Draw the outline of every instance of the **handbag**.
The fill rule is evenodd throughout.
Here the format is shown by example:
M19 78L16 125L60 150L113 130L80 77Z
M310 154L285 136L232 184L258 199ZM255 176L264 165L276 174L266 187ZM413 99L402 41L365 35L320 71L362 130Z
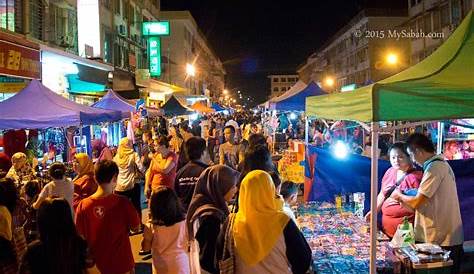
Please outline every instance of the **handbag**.
M231 214L230 216L229 214L229 222L227 227L226 230L224 241L223 252L222 259L218 261L219 266L220 274L232 274L236 271L234 270L235 266L234 243L233 235L232 234L232 230L235 214Z

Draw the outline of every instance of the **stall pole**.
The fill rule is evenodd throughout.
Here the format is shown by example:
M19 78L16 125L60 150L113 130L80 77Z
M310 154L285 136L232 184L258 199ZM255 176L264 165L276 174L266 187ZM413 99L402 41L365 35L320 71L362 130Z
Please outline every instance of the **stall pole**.
M79 126L79 134L80 136L79 147L82 148L83 130L83 127L82 122ZM77 147L77 144L76 145Z
M437 143L437 154L441 154L442 153L443 145L444 126L444 122L438 122L438 126Z
M378 122L372 122L371 139L371 182L370 205L371 218L370 227L370 274L376 274L376 262L377 240L377 213L378 173L378 144L379 126Z
M309 143L309 123L308 116L305 116L305 145L308 145Z

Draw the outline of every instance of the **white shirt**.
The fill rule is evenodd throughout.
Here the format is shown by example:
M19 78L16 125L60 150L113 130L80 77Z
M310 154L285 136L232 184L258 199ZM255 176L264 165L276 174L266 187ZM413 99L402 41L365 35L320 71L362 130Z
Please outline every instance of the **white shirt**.
M418 192L427 197L427 201L418 208L415 212L415 221L414 225L415 237L417 241L436 244L443 246L451 246L463 244L463 230L457 191L454 173L446 161L436 161L426 164L436 158L443 159L439 156L434 156L425 163L425 168L422 180L419 187Z
M46 198L51 198L56 197L63 198L68 201L68 202L72 209L72 203L74 191L74 185L71 180L67 178L63 181L52 181L45 186L42 190L39 195L39 198L45 199Z

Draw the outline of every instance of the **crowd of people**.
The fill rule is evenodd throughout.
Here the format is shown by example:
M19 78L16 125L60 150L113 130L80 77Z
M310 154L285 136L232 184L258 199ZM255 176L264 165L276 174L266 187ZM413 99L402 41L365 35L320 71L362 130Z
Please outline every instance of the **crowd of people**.
M296 203L297 187L291 182L281 182L271 156L267 138L261 133L262 127L254 123L242 124L238 116L226 121L220 116L200 120L198 125L184 121L175 126L171 123L164 128L144 129L140 143L134 144L128 137L122 138L116 150L94 142L93 158L83 153L74 154L72 165L75 177L68 178L66 164L56 162L50 165L48 171L49 181L44 184L35 178L35 173L22 152L12 156L12 167L0 182L0 269L2 273L83 273L87 271L106 273L134 273L134 261L129 236L143 233L141 255L151 254L153 273L218 273L229 268L229 259L233 262L234 273L305 273L311 265L311 251L298 227L291 206ZM142 217L142 195L146 197L149 215Z
M312 252L298 227L292 207L296 202L299 188L292 182L282 182L272 158L272 132L252 114L245 113L227 117L216 114L190 122L184 121L159 122L156 128L144 128L135 145L129 137L122 138L116 150L94 140L92 158L81 152L74 156L72 166L75 176L69 179L65 163L54 162L48 169L49 181L45 184L37 180L25 154L16 152L11 159L11 167L0 181L0 273L82 273L95 270L105 274L134 273L134 261L129 236L143 233L140 255L151 254L153 273L305 273L310 268ZM382 213L382 230L391 238L404 218L413 223L417 241L435 243L450 251L457 270L462 253L462 226L454 176L450 167L443 158L437 155L429 138L422 134L412 134L405 143L395 143L387 150L392 167L384 175L376 209ZM148 216L142 216L142 196L147 199ZM334 125L334 133L344 134L339 125ZM423 173L415 168L415 163L423 167ZM352 134L352 138L359 138L359 133ZM318 126L314 125L316 139ZM282 130L290 128L288 123Z

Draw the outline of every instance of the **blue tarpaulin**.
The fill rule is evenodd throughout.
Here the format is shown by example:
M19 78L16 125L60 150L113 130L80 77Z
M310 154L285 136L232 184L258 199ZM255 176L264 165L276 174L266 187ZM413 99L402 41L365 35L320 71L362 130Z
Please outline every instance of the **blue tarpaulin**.
M311 190L308 194L308 201L325 201L334 202L335 195L344 193L365 192L365 211L369 211L370 199L370 175L371 159L367 157L354 154L343 160L335 158L330 151L321 149L314 146L308 146L306 164L305 170L307 179L311 182L309 186ZM474 240L474 198L474 159L468 159L466 160L460 160L448 161L455 174L463 224L465 240ZM389 162L384 160L379 160L379 167L378 172L379 180L379 191L382 177L387 169L391 166Z
M310 82L304 89L287 98L280 101L274 102L271 107L271 109L283 111L305 111L305 106L306 98L310 96L316 96L328 94L318 86L315 82Z
M14 96L0 103L0 129L38 129L54 127L61 127L87 125L103 122L121 120L121 112L99 109L75 103L55 93L36 80L32 80L29 85Z

